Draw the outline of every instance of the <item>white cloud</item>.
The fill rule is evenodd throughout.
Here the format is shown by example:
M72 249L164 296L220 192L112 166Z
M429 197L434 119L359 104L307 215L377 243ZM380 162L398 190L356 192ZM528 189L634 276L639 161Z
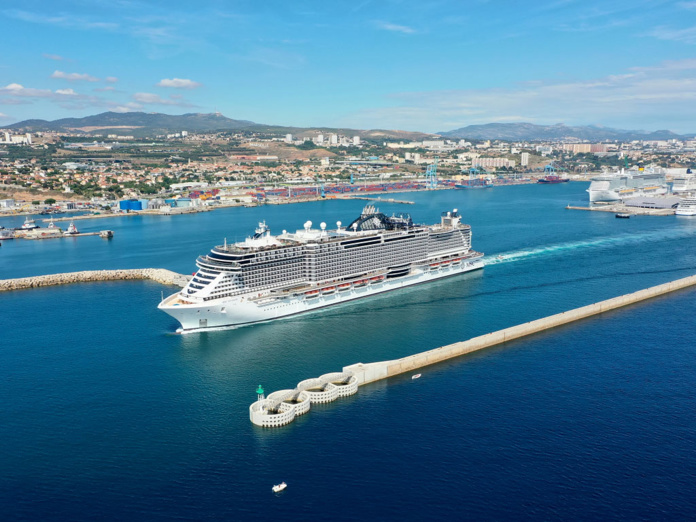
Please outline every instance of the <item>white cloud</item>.
M55 90L56 94L70 96L77 96L78 94L72 89L58 89L60 90Z
M51 90L45 89L26 88L20 84L12 83L0 89L0 95L7 95L15 97L28 97L45 98L53 96L54 94Z
M8 114L0 113L0 119L10 119L10 116L6 115Z
M118 78L117 77L109 76L104 79L105 82L110 83L114 83L118 82Z
M114 91L117 89L115 87L111 86L105 86L107 87L94 88L93 91L98 92L109 92Z
M132 97L133 100L138 103L155 105L163 105L187 107L192 107L195 106L180 98L174 99L169 98L169 99L160 97L158 94L150 93L135 93Z
M44 53L43 56L45 58L56 61L61 61L65 60L65 58L59 55Z
M172 88L187 89L194 89L202 86L202 84L189 79L171 78L173 79L163 79L157 83L157 86L162 87Z
M684 29L674 29L660 26L653 30L650 35L660 40L675 41L688 44L696 44L696 26L689 27Z
M380 29L393 32L399 32L405 34L413 34L417 31L411 27L403 25L400 25L382 21L376 21L375 26Z
M656 66L632 69L628 72L599 78L567 82L536 81L507 88L398 93L391 96L390 106L396 99L398 106L380 107L363 110L341 121L341 125L368 128L398 128L438 132L468 125L500 121L525 121L541 123L598 124L636 128L668 128L681 132L694 132L696 117L696 60L668 61Z
M99 79L88 74L84 73L67 73L62 71L56 70L51 74L51 78L58 79L63 79L69 81L79 81L98 82Z
M86 18L66 15L50 16L17 9L3 10L3 14L11 18L26 22L64 27L84 29L113 30L120 28L118 24L110 22L104 22L92 20Z
M125 104L118 104L110 105L109 107L113 112L117 112L121 113L139 111L143 109L143 105L133 102L129 102Z

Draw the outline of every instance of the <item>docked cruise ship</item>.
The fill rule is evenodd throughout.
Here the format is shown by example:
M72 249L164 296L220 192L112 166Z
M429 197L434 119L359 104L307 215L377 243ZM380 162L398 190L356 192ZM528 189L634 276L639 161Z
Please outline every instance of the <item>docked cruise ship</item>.
M679 216L696 216L696 197L689 197L682 200L678 205L676 209L675 214Z
M628 198L634 197L663 195L669 192L665 172L661 169L651 169L647 171L630 170L625 172L622 168L621 173L603 175L593 178L588 190L590 203L601 202L611 202L622 201Z
M675 175L673 178L673 183L672 192L676 194L696 192L696 175L692 174L690 169L688 169L686 174L680 175Z
M335 230L327 230L324 222L316 230L308 220L302 230L273 235L265 223L260 223L254 235L242 242L214 247L210 253L197 259L198 270L183 290L164 299L157 307L181 322L180 333L244 325L276 319L470 271L483 268L482 254L471 249L471 230L469 225L462 224L457 210L442 213L441 222L434 225L415 225L408 214L387 216L368 204L359 217L345 228L338 222Z

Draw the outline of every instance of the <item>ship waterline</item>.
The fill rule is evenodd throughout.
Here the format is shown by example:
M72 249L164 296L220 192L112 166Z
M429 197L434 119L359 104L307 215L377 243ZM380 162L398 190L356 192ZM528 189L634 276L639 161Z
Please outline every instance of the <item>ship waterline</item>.
M273 320L467 272L483 268L482 254L471 249L471 228L461 223L457 210L442 213L441 223L434 225L414 225L408 213L388 217L368 205L358 219L343 229L338 221L336 230L327 230L323 222L318 230L313 230L310 222L305 223L304 230L272 236L264 223L260 223L255 235L244 242L214 247L208 255L199 257L196 263L199 269L184 290L165 298L158 307L179 321L181 327L177 331L182 333L239 326Z

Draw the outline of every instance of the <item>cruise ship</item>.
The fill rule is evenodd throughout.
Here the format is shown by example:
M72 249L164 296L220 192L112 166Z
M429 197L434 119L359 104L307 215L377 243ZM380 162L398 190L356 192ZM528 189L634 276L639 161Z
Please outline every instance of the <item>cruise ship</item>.
M386 215L369 204L349 226L327 230L324 222L316 230L308 220L302 229L273 236L264 222L260 223L253 236L242 242L218 246L196 260L198 270L183 290L163 299L158 308L175 318L181 325L177 332L184 333L245 325L276 319L470 271L483 268L482 254L471 249L471 227L462 223L457 209L442 213L440 223L433 225L414 224L409 214Z
M675 211L675 214L681 216L696 216L696 197L689 197L682 200L678 205Z
M588 190L590 203L601 202L611 202L622 201L628 198L634 197L663 195L668 193L668 187L663 169L652 169L648 171L630 170L625 172L622 168L621 173L603 175L593 178Z
M696 175L693 174L689 168L685 174L681 175L674 175L673 180L672 192L676 194L683 193L692 192L696 192Z

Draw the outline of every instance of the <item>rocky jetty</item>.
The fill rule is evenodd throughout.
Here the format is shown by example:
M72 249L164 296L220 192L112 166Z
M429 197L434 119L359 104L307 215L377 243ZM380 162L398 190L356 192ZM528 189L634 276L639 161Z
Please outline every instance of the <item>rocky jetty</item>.
M30 288L87 282L126 280L136 280L149 279L162 284L183 287L191 277L164 269L145 268L147 269L131 269L84 271L21 278L0 280L0 292Z

